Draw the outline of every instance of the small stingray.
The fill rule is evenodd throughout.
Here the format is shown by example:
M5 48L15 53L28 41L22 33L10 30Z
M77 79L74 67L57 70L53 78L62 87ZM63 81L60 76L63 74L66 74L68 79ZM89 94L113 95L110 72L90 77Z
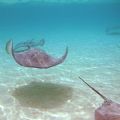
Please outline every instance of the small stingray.
M117 45L118 48L120 48L120 45Z
M55 84L51 83L37 82L33 82L29 84L24 86L19 87L14 90L12 94L19 102L22 106L27 107L37 108L48 109L59 107L66 103L67 100L71 99L72 95L72 93L73 89L71 87L62 85Z
M16 52L22 52L28 50L33 47L39 46L43 46L45 43L45 41L46 40L42 39L36 42L32 39L32 40L27 41L25 42L21 42L15 45L14 50Z
M120 35L120 26L113 26L115 27L107 28L106 30L106 34L109 35Z
M103 98L104 102L100 107L95 110L95 120L120 120L120 104L116 103L102 95L102 94L95 89L86 82L85 81L85 80L80 77L78 78L81 79L86 85L87 83L87 87L88 86L99 95Z
M40 68L47 68L58 65L58 64L63 63L65 59L67 56L68 52L68 48L66 48L66 50L63 56L59 58L55 58L51 56L44 51L40 49L34 48L30 48L30 49L23 52L15 52L13 47L13 43L11 39L10 41L8 41L6 45L6 49L8 52L8 53L12 55L15 60L19 65L27 67Z

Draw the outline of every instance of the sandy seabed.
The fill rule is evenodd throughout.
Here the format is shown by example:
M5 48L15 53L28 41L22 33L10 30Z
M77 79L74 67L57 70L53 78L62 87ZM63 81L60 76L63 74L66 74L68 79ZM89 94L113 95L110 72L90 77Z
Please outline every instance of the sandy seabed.
M115 101L120 103L120 79L119 81L120 75L120 65L117 59L112 58L110 63L106 64L110 59L112 57L108 55L102 58L103 57L96 56L95 58L88 56L90 57L81 56L77 56L76 53L72 53L67 59L64 63L58 66L49 69L43 70L37 69L33 69L22 67L16 64L13 59L6 55L3 55L0 62L1 66L0 71L0 119L3 120L94 120L94 113L95 109L101 105L103 101L102 98L97 95L81 81L78 77L79 75L83 78L96 89L107 97Z

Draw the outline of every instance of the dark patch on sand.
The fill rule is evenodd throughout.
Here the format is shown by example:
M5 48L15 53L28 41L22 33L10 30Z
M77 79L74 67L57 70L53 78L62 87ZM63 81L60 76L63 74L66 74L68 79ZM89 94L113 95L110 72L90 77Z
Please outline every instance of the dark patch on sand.
M17 99L22 106L36 108L44 108L46 109L51 108L55 108L60 106L64 104L65 104L66 101L72 98L72 94L73 90L71 87L62 85L54 84L50 83L38 82L33 82L29 84L24 86L19 87L14 90L12 95Z

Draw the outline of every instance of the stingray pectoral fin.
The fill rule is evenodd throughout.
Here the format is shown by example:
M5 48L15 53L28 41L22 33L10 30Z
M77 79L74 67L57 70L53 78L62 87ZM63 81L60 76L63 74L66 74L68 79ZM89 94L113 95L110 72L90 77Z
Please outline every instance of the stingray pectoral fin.
M9 40L6 44L6 52L11 55L12 55L12 51L13 47L12 49L13 45L12 40Z
M63 62L64 62L65 58L66 59L68 52L68 47L66 47L66 50L63 56L57 59L55 63L53 64L55 65L59 64Z

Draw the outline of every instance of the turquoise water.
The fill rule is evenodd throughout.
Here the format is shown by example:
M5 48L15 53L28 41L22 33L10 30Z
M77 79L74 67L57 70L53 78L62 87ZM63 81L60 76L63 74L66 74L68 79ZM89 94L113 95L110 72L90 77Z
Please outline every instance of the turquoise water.
M5 120L26 120L30 119L41 120L94 120L94 112L97 107L104 101L93 92L78 79L78 75L82 77L93 86L98 90L109 98L116 101L120 103L120 47L120 34L115 35L107 34L106 31L108 29L116 26L120 27L120 3L96 3L73 3L67 4L63 3L57 4L59 3L29 3L7 4L0 4L0 67L0 119ZM73 93L72 98L66 101L66 103L59 107L47 110L40 109L27 107L20 105L18 100L13 97L11 93L17 87L34 82L45 82L61 84L69 86L73 88ZM13 58L6 53L5 48L5 44L9 39L13 39L14 44L24 41L32 39L33 37L36 41L45 38L45 46L42 48L49 53L54 56L61 56L64 52L66 46L70 47L69 48L69 52L67 58L63 64L48 69L44 69L26 68L21 66L16 63Z

